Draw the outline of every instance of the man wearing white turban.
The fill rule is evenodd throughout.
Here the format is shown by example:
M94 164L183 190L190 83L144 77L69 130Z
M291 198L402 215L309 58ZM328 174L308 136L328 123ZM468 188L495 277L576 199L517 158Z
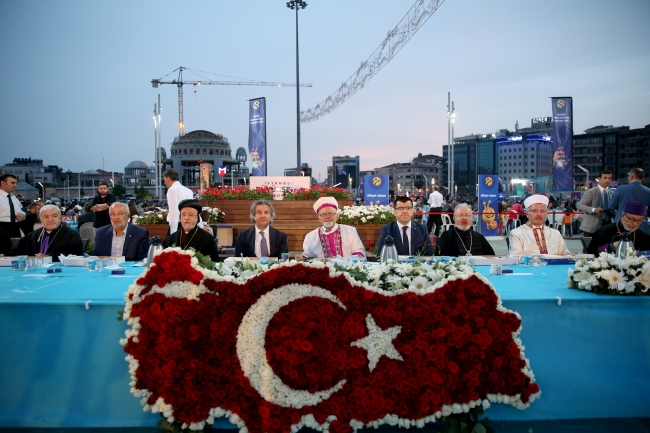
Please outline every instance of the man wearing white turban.
M561 234L558 230L545 226L547 215L548 197L541 195L532 195L525 200L524 204L529 222L511 231L509 235L509 256L520 257L526 254L534 255L536 254L571 255Z
M361 257L365 257L365 251L361 240L355 228L347 225L340 225L335 222L338 220L338 202L332 197L322 197L315 202L313 207L322 226L306 234L303 244L303 257L311 257L324 258L340 256L345 257L356 255Z

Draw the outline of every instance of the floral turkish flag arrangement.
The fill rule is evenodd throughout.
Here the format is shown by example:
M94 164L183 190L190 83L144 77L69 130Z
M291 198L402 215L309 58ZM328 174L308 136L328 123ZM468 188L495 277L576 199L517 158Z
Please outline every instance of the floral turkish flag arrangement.
M519 341L520 317L502 306L497 294L486 279L470 272L460 276L448 276L431 287L390 292L369 286L330 264L295 262L276 264L261 273L250 272L245 279L201 268L192 253L170 248L157 257L153 266L131 286L127 294L125 314L130 326L123 341L132 378L131 391L147 409L160 413L170 422L182 423L182 428L201 429L223 415L241 428L242 432L289 432L302 426L342 433L368 425L387 423L420 427L445 415L467 411L478 406L489 407L489 402L504 402L523 410L541 394Z

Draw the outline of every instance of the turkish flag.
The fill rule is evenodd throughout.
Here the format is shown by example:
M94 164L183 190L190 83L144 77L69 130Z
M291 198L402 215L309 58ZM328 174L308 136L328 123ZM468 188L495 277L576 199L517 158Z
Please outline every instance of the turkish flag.
M260 274L240 285L191 265L192 256L168 249L155 258L155 264L130 288L126 311L138 324L128 331L125 351L132 356L133 391L160 412L173 408L171 416L184 423L213 422L214 416L236 414L231 420L253 432L291 432L291 426L313 423L327 424L332 432L351 431L352 419L367 425L390 414L413 422L451 411L452 405L477 404L491 396L507 396L510 403L523 409L540 393L520 346L515 340L521 324L517 314L503 308L493 288L477 275L447 281L445 285L425 294L377 292L351 282L342 274L332 276L330 269L307 264L287 264Z

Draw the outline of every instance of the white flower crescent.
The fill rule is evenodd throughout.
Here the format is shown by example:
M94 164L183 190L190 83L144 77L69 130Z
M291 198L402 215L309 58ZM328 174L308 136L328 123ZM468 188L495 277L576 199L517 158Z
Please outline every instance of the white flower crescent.
M317 405L342 388L347 380L341 380L333 388L312 393L305 390L294 390L284 383L281 378L276 375L267 360L265 348L265 337L267 328L274 315L284 306L296 300L306 297L321 297L332 301L344 309L347 309L332 293L322 288L301 284L289 284L275 289L265 294L254 304L247 311L239 327L236 347L240 365L244 374L249 380L252 386L265 400L283 407L291 407L298 408Z

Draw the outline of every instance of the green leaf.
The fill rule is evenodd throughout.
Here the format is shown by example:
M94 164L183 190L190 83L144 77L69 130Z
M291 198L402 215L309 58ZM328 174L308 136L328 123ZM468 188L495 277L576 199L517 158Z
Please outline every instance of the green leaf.
M475 424L472 430L471 429L471 433L487 433L486 428L484 425L479 422L480 423Z

